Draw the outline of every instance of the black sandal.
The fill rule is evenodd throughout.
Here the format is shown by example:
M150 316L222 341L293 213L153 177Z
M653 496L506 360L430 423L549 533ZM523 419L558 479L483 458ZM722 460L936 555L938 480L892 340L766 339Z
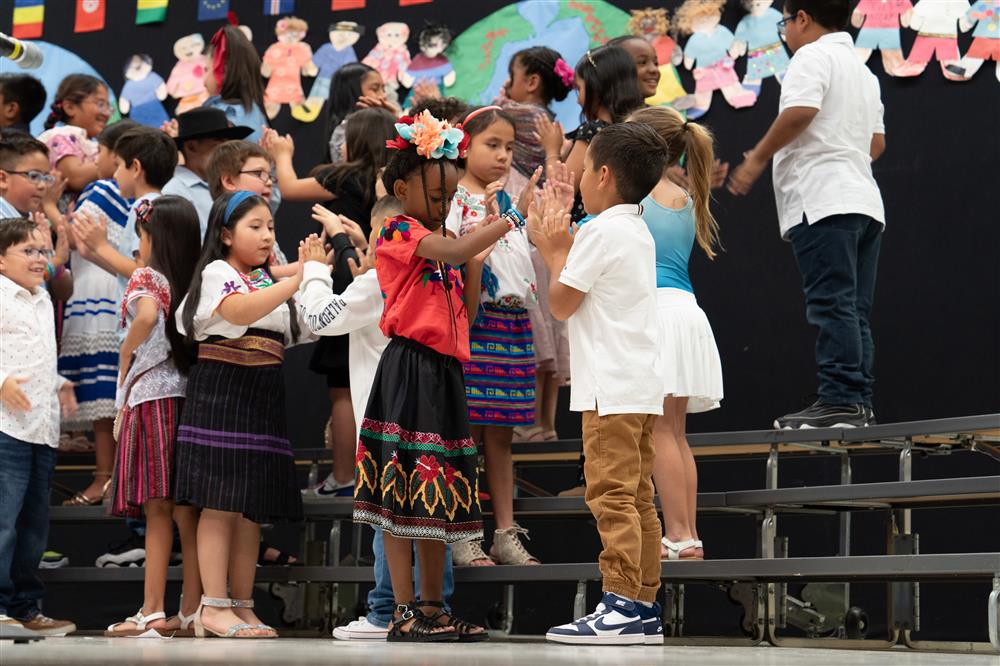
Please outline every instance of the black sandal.
M417 606L429 606L441 609L433 615L429 616L429 619L436 623L441 624L437 621L443 617L447 617L448 621L444 624L439 626L453 626L460 642L477 642L488 641L490 637L485 628L479 626L458 618L453 613L449 614L444 611L445 605L443 601L418 601Z
M435 631L444 627L424 614L415 602L397 605L396 612L400 617L393 616L392 625L387 634L386 642L440 642L457 641L459 637L456 632L447 632ZM406 632L401 630L400 626L411 619L413 620Z

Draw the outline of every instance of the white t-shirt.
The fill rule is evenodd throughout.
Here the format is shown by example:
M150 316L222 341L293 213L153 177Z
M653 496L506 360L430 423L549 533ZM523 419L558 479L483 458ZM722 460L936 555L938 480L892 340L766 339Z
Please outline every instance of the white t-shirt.
M349 371L356 430L360 429L381 355L389 341L378 326L383 310L383 300L375 269L358 276L340 295L332 293L332 280L326 265L319 262L309 261L304 268L304 277L298 293L298 307L301 319L310 332L321 337L349 334Z
M819 110L806 130L790 144L777 152L773 162L773 182L782 238L786 238L789 230L803 222L803 213L811 224L833 215L854 213L867 215L884 224L885 218L881 194L872 174L870 151L872 135L885 133L878 80L856 55L852 38L846 31L828 34L798 50L791 60L782 83L779 113L791 107L807 107Z
M663 382L656 370L661 338L656 300L655 251L654 242L641 216L641 206L623 203L607 209L578 230L559 282L587 294L578 309L568 320L572 384L570 410L579 412L597 410L599 415L635 413L661 415L663 402Z
M239 326L226 321L217 311L219 306L225 298L235 293L247 294L254 290L242 274L221 258L208 264L203 271L200 298L193 322L195 340L201 341L211 336L221 336L232 339L242 337L249 328L254 328L283 333L287 344L291 338L289 309L284 303L249 326ZM183 313L186 301L186 297L178 307L175 318L178 330L186 336L186 331L183 322Z

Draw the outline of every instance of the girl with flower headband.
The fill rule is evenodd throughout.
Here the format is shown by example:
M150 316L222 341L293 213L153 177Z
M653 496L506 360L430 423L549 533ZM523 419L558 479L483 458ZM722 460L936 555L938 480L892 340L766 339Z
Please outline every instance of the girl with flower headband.
M471 438L461 362L470 360L469 312L477 312L483 261L495 243L511 229L507 222L492 214L474 232L458 238L447 237L444 225L460 177L457 162L469 144L465 133L425 111L419 117L402 117L396 126L400 137L386 144L395 151L382 176L386 189L398 199L405 213L387 220L377 241L375 267L385 302L380 327L390 341L382 355L360 431L357 457L354 521L383 529L384 547L397 605L387 641L486 640L485 631L446 612L441 598L446 544L482 536L481 510L478 497L477 448ZM421 572L419 603L413 588L412 561L414 539ZM465 264L464 280L456 266Z
M142 200L136 212L136 233L139 237L139 255L144 265L132 271L121 307L121 325L128 330L120 350L118 389L118 443L111 491L113 515L146 520L145 543L144 602L136 614L107 628L108 636L134 636L151 629L160 633L190 635L195 603L202 594L196 544L197 515L192 506L174 506L174 454L177 432L186 390L186 375L191 363L190 350L172 322L174 314L192 279L200 245L200 224L192 203L177 196L163 196L154 201ZM168 566L172 548L174 520L178 525L184 558L184 580L182 604L176 617L166 619L164 598Z
M275 242L273 218L267 200L243 189L216 199L191 285L177 315L177 327L190 343L198 343L198 360L189 374L188 396L180 422L177 440L175 502L202 508L198 528L198 558L205 593L194 619L195 633L242 638L274 638L277 631L261 623L253 611L253 591L261 523L301 520L302 506L287 428L282 368L284 348L298 338L298 318L291 300L302 280L302 265L294 276L275 283L266 265Z
M253 133L246 137L246 141L257 142L268 124L264 111L264 88L261 76L261 59L253 45L242 31L234 24L228 24L216 31L211 40L208 58L210 66L204 69L204 86L210 96L201 106L223 109L233 126L243 126L253 128Z

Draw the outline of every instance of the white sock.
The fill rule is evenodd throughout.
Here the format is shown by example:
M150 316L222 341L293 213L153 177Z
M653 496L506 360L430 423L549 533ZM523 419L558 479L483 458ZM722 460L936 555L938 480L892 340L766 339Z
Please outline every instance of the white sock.
M636 601L637 604L640 604L647 608L652 608L654 603L650 602Z

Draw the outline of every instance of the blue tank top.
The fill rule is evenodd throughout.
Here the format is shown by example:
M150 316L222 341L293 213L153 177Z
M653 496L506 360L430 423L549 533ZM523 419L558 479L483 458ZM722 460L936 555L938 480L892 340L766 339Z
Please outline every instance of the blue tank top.
M689 194L684 207L680 209L672 209L659 204L650 194L642 201L643 211L642 216L653 238L655 245L657 288L676 288L693 293L693 288L689 277L688 264L695 240L695 219L693 213L693 202Z

